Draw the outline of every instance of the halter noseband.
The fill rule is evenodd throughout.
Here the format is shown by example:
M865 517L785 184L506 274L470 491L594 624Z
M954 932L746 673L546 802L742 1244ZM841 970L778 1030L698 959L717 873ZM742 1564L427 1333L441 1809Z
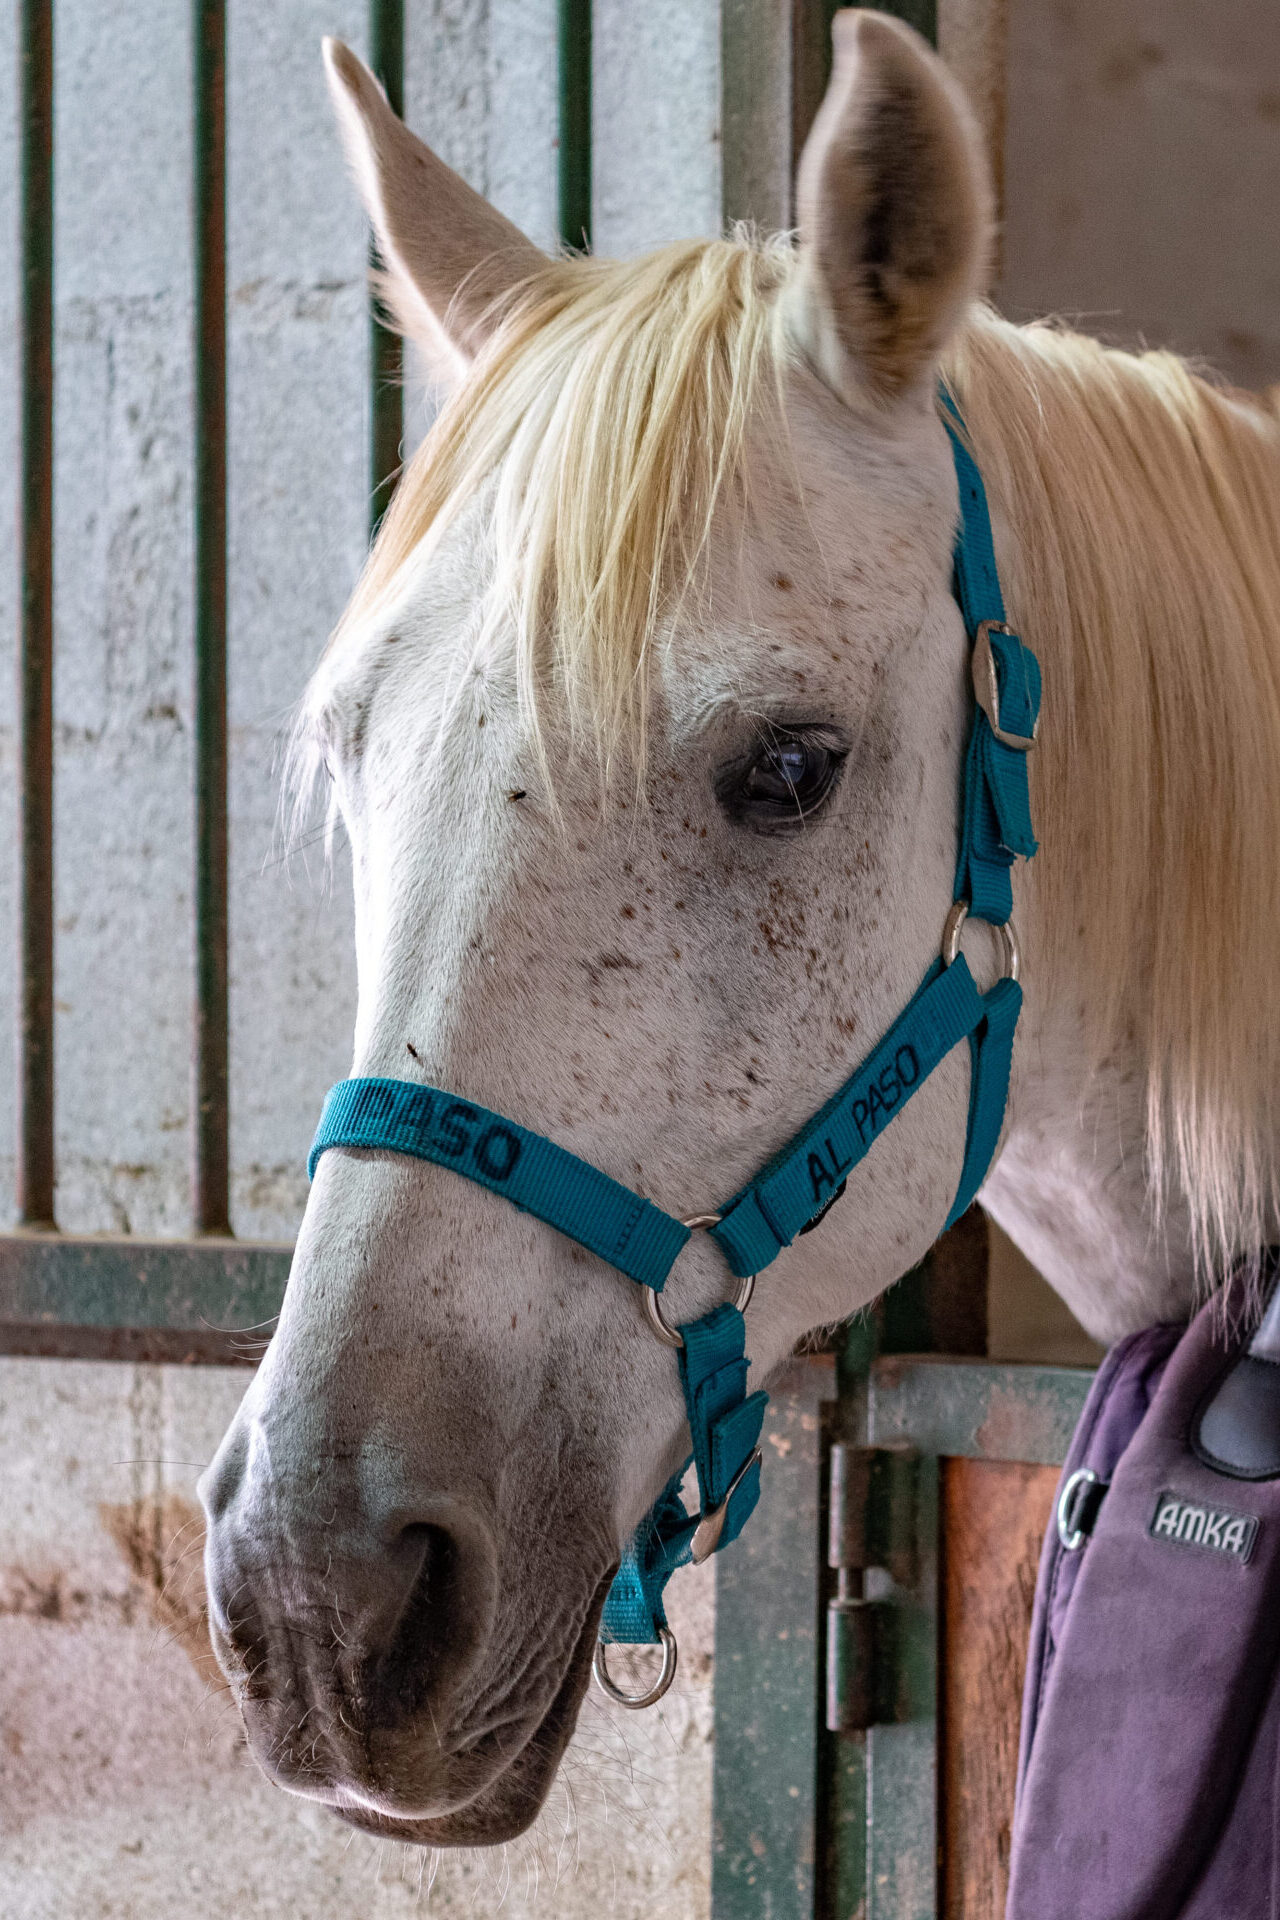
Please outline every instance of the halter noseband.
M1035 854L1025 758L1039 731L1040 671L1034 654L1006 624L983 482L958 432L959 415L945 393L941 403L958 479L961 515L954 556L954 590L972 646L975 713L964 764L955 898L944 927L941 951L906 1009L851 1077L718 1213L681 1221L542 1135L439 1088L387 1078L350 1078L329 1090L307 1165L311 1176L324 1150L341 1147L401 1152L453 1169L570 1237L640 1285L656 1336L675 1348L692 1441L700 1510L689 1516L678 1493L689 1461L669 1481L628 1545L604 1608L595 1668L598 1682L620 1704L643 1708L662 1696L675 1673L676 1650L663 1607L663 1588L678 1564L699 1563L735 1539L758 1502L765 1391L746 1394L745 1310L754 1278L838 1199L848 1175L924 1080L962 1038L970 1042L971 1080L964 1162L947 1227L967 1209L986 1175L1005 1117L1014 1033L1021 1004L1010 873L1016 857ZM695 1229L706 1229L741 1284L736 1300L676 1329L664 1319L658 1297L677 1257ZM660 1678L642 1695L626 1695L608 1678L603 1646L615 1642L663 1645ZM980 994L960 948L961 927L972 916L998 929L1004 952L1004 976Z

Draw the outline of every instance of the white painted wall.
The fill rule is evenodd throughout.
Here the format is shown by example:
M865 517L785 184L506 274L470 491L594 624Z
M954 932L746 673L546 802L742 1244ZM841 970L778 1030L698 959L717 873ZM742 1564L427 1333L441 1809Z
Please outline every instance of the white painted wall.
M997 297L1013 319L1054 311L1119 343L1161 345L1202 357L1239 384L1256 387L1280 380L1280 22L1271 0L1007 0L1004 273Z
M246 1378L242 1370L166 1368L0 1359L0 1860L0 1920L351 1920L418 1914L575 1920L609 1913L616 1920L702 1920L708 1908L711 1732L709 1576L687 1568L669 1588L672 1620L682 1644L681 1675L658 1709L630 1716L591 1693L560 1780L533 1832L500 1852L440 1857L429 1903L424 1892L432 1856L354 1836L320 1808L269 1787L245 1752L234 1710L197 1669L205 1637L193 1484L235 1406Z

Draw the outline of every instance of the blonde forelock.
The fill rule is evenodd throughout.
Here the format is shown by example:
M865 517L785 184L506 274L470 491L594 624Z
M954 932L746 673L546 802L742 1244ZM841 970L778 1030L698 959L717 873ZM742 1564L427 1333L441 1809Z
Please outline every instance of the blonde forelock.
M607 761L623 736L630 736L633 764L642 767L654 637L696 579L716 507L739 464L747 418L761 395L774 394L785 353L776 295L792 266L791 247L741 236L722 242L686 241L634 262L556 259L513 296L486 349L444 409L402 480L341 630L365 624L395 595L409 561L438 541L464 506L491 487L493 569L474 647L479 656L501 635L514 639L516 675L535 744L550 685L573 723L590 731Z

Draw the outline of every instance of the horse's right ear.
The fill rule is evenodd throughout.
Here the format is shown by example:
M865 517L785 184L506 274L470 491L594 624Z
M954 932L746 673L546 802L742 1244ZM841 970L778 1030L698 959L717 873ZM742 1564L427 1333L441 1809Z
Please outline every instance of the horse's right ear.
M848 9L833 18L833 77L802 154L797 185L801 264L792 289L792 329L803 351L827 383L851 403L894 400L912 390L926 393L942 349L981 284L992 236L991 188L980 138L964 98L941 62L918 34L886 14Z
M323 41L324 62L346 152L375 232L384 268L382 292L400 329L424 350L434 373L446 378L461 371L481 347L492 325L496 302L545 264L546 256L403 125L368 68L341 41Z

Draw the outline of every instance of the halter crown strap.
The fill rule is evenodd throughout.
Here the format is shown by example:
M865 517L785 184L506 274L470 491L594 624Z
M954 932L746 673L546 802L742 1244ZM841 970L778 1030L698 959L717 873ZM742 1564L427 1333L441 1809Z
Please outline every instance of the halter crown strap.
M1003 1124L1021 990L1017 983L1010 872L1016 858L1034 855L1026 756L1037 732L1041 686L1036 656L1006 624L982 479L963 441L959 413L945 391L940 402L954 456L962 515L955 549L954 586L972 648L976 708L963 771L953 948L932 965L908 1006L850 1078L727 1205L709 1230L736 1275L760 1272L837 1198L848 1175L931 1072L961 1039L969 1040L972 1068L963 1168L947 1226L967 1209L987 1172ZM308 1161L309 1174L331 1146L394 1151L451 1168L580 1243L638 1283L658 1292L689 1237L689 1227L589 1163L519 1123L435 1087L384 1078L355 1078L330 1089ZM675 1566L718 1550L737 1536L760 1495L759 1439L767 1395L746 1393L745 1324L736 1306L724 1305L681 1328L679 1363L700 1497L699 1514L686 1514L678 1489L689 1462L667 1485L630 1543L605 1607L602 1638L654 1642L666 1627L662 1591ZM980 994L958 945L960 923L970 914L1004 930L1009 975Z
M1016 857L1032 858L1038 846L1032 827L1026 753L1037 732L1042 682L1036 657L1007 626L983 481L962 437L955 404L944 393L941 413L951 441L960 499L961 531L955 547L953 587L975 655L975 690L978 697L964 769L962 814L955 894L968 903L971 914L995 924L1007 924L1012 911L1010 872ZM989 709L992 674L995 682L997 722Z
M963 773L962 804L955 894L973 916L1007 928L1012 912L1011 870L1016 857L1031 858L1038 848L1031 817L1027 757L1038 731L1042 675L1034 652L1007 626L984 484L963 437L963 423L954 399L944 388L940 396L942 417L950 439L958 486L961 521L954 551L953 587L972 647L975 709ZM997 1146L1007 1104L1014 1038L1023 992L1014 979L1004 979L985 995L986 1021L970 1033L971 1079L965 1155L959 1187L945 1227L953 1225L971 1204L986 1175Z

